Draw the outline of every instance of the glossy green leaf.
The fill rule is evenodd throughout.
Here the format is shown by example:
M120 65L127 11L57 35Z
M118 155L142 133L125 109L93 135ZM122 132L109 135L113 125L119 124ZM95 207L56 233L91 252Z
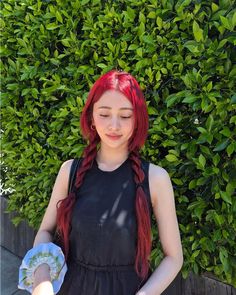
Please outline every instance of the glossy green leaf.
M197 42L203 41L203 31L195 20L193 22L193 31L194 37Z
M213 151L221 151L225 149L228 145L229 143L229 139L227 139L217 144L215 148L214 147Z
M201 154L199 157L199 162L203 168L204 166L205 168L206 161L205 157Z
M166 159L170 162L174 162L178 160L178 158L174 155L172 154L168 154L166 157Z

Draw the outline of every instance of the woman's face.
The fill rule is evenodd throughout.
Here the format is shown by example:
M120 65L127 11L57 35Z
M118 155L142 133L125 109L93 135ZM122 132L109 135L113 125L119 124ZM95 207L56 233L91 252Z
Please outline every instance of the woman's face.
M101 140L101 144L103 144L108 147L115 148L128 147L128 141L131 136L133 132L134 126L134 114L132 105L130 101L121 92L114 90L107 90L94 105L93 110L93 123Z

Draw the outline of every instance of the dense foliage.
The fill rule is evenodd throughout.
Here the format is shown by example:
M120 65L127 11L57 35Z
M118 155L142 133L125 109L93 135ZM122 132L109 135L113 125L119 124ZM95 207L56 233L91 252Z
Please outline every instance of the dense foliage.
M236 285L236 156L236 96L235 37L236 13L235 2L231 0L208 1L172 0L123 0L119 1L87 0L2 0L1 5L1 35L2 103L2 153L4 185L14 189L9 201L9 210L16 210L19 214L14 223L26 218L35 228L39 225L43 213L48 202L55 177L61 163L69 158L80 156L84 145L80 132L79 119L89 88L100 74L116 67L130 72L138 79L147 99L150 118L149 138L142 152L145 158L164 167L170 173L174 187L185 260L183 270L185 277L190 269L197 273L207 271L214 274L222 280ZM154 242L151 262L156 265L160 258L160 251L156 230L153 226Z

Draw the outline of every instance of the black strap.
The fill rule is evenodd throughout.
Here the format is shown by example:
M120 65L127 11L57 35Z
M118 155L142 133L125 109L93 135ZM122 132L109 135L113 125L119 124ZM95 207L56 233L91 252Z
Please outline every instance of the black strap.
M68 193L68 195L71 191L73 186L73 184L75 180L77 168L78 168L81 161L81 157L80 159L74 159L71 166L69 178Z

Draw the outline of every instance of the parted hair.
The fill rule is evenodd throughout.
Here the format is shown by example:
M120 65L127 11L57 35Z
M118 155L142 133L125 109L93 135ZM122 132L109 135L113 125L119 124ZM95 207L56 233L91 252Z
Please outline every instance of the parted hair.
M83 160L77 172L74 186L74 190L69 193L68 197L58 202L57 207L57 229L60 236L63 250L67 260L69 251L69 235L71 227L71 213L76 199L76 195L75 191L80 187L83 182L84 177L86 173L92 166L97 154L97 146L100 142L100 138L95 128L91 128L92 122L92 116L94 103L96 103L104 93L109 90L116 90L121 92L132 103L134 115L134 129L128 143L129 159L130 159L136 186L136 194L135 205L137 225L137 240L135 264L135 269L138 275L143 279L147 277L149 269L149 258L151 250L151 227L149 207L142 185L145 176L141 166L141 161L139 153L140 148L144 145L147 136L148 128L148 115L147 108L143 94L137 81L132 75L126 72L121 72L116 70L112 70L103 75L95 82L90 91L80 119L80 124L83 137L89 142L85 148L83 154Z

